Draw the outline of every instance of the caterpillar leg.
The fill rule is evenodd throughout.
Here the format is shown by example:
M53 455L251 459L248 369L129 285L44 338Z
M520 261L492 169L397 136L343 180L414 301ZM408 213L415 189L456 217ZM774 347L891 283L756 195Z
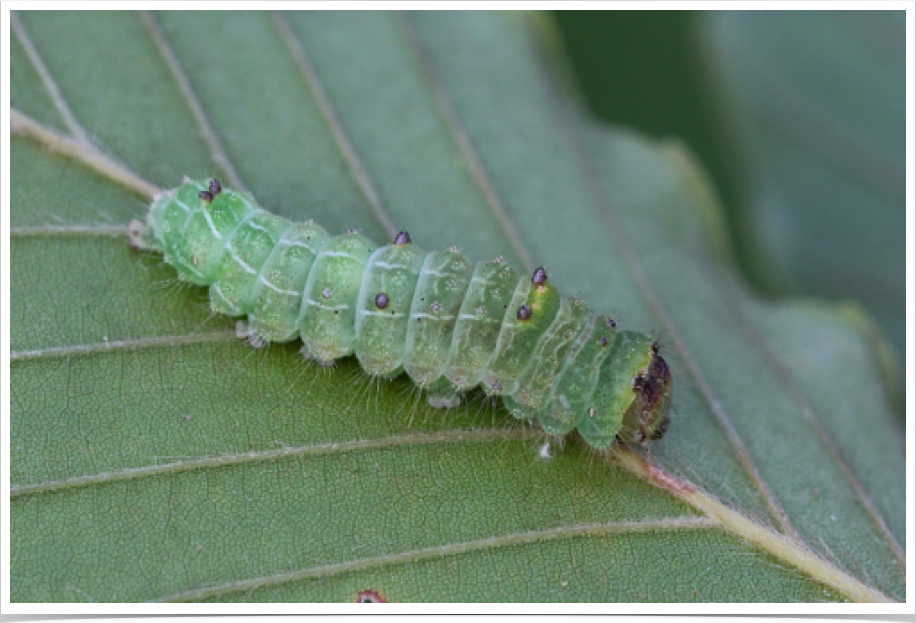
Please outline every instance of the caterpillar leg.
M236 338L248 340L251 345L255 348L262 348L268 344L268 340L261 336L256 329L244 321L239 320L236 324Z
M160 239L156 237L154 229L156 223L160 223L164 213L175 196L175 191L169 191L158 194L154 199L150 207L146 222L135 219L129 223L128 231L131 247L135 250L148 250L162 253L164 250L163 246L164 238Z
M569 411L562 412L557 410L552 405L538 412L538 420L542 428L551 436L563 436L575 430L578 423L582 418L580 413Z
M147 250L162 251L161 246L158 241L154 238L152 230L147 224L134 218L129 224L128 229L128 233L131 247L135 250Z
M521 403L516 400L513 396L507 395L503 397L503 402L512 415L518 419L529 421L537 419L539 413L537 409Z
M435 408L453 408L458 406L461 401L461 395L456 386L443 376L426 388L428 395L428 401L430 405Z

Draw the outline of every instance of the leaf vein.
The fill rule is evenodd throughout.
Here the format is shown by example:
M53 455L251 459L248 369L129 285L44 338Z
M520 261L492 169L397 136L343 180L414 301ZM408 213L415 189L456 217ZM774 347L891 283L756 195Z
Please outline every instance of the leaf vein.
M235 167L228 156L207 117L202 105L179 62L175 54L151 12L147 11L141 11L142 18L154 44L165 61L172 75L203 133L203 137L209 148L212 156L219 166L227 175L231 184L235 189L244 191L246 188Z
M162 191L158 187L138 175L99 150L93 144L83 141L79 141L61 134L44 126L13 107L10 111L10 135L22 136L33 140L43 145L51 151L74 159L103 176L122 185L147 199L151 200Z
M454 556L480 551L516 546L556 539L631 533L681 530L714 529L718 527L718 523L707 518L686 516L651 520L566 525L553 528L504 535L459 543L453 543L340 563L307 568L285 573L238 581L186 591L156 600L163 602L195 601L231 593L242 592L303 580L328 577L375 568Z
M732 297L722 296L739 322L740 327L760 351L799 409L804 419L815 433L851 487L868 515L891 550L898 563L905 571L906 565L905 552L888 527L880 512L849 464L843 456L834 438L820 420L813 406L793 379L786 365L765 341L749 320L742 304L731 300ZM719 270L718 266L713 266L713 270ZM719 284L725 280L716 280Z
M322 85L318 74L306 53L304 47L293 32L282 13L272 12L272 18L275 26L313 96L324 120L334 137L360 190L368 202L373 214L392 239L398 232L384 206L377 190L347 135Z
M459 148L461 153L467 164L474 180L485 199L487 204L516 253L523 263L526 270L530 272L534 270L535 266L531 256L520 234L488 176L476 149L471 141L445 91L435 74L427 51L406 13L399 13L401 26L413 51L419 67L435 99L446 124Z
M84 129L79 123L67 103L56 82L47 67L28 33L17 12L11 12L11 25L22 45L31 63L39 75L55 106L73 137L77 142L89 144L89 139Z
M234 453L178 461L167 463L74 477L32 484L16 485L10 487L10 498L106 484L172 473L178 473L202 469L209 469L296 457L340 454L350 452L392 447L426 445L444 443L462 443L480 441L499 441L531 439L541 435L540 431L530 428L518 429L492 428L481 430L450 430L433 433L416 433L372 439L329 443Z
M10 352L10 362L78 356L114 351L147 349L213 342L226 342L238 339L236 332L223 330L208 333L142 338L78 345Z
M111 237L128 236L127 227L122 225L75 225L73 226L37 226L15 227L10 228L10 234L11 238L71 236L90 236Z
M697 488L690 483L678 480L629 448L618 448L613 457L615 462L651 483L667 491L675 497L703 512L708 517L718 522L723 529L748 541L753 545L797 569L811 578L847 596L857 602L889 602L894 601L882 592L853 576L816 553L797 537L780 533L729 507L714 496Z

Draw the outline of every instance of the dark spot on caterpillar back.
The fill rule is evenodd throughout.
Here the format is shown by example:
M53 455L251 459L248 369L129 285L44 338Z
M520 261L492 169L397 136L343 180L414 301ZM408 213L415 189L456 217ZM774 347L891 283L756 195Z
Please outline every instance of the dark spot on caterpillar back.
M214 178L210 180L209 187L209 192L212 197L214 197L218 195L222 192L222 188L220 182Z
M385 310L390 304L390 298L385 292L381 292L376 295L375 300L375 306L379 309Z
M527 305L523 305L518 308L517 315L518 320L523 321L527 321L531 319L532 315L532 308Z
M540 286L546 283L548 279L547 272L543 267L538 267L534 272L532 276L532 283L536 286Z
M209 203L213 202L214 196L209 191L203 190L198 193L199 198L203 200L204 202Z
M393 242L394 245L398 246L402 246L411 243L412 241L408 232L406 231L400 231L396 236Z

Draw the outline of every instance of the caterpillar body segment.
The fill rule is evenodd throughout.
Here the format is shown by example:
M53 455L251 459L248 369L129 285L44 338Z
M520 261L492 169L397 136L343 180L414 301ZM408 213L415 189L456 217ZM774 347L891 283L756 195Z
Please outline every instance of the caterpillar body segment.
M414 382L423 387L428 387L444 376L450 368L455 330L474 270L472 263L456 250L433 251L426 256L420 272L411 307L409 326L407 333L404 367ZM447 393L455 394L455 386L450 382L442 384Z
M519 273L500 258L495 260L480 262L476 266L459 313L453 335L451 359L444 375L460 390L471 389L480 383L491 359L500 334L502 325L520 277Z
M574 343L558 379L552 390L550 408L539 411L539 420L542 427L550 434L563 435L575 430L588 413L588 409L596 388L602 365L611 351L610 345L615 341L616 322L608 316L598 316L591 314L587 317L584 327Z
M317 360L326 363L353 353L355 338L356 305L366 264L375 248L375 244L354 231L349 231L344 234L331 238L319 252L308 278L303 295L298 327L307 354Z
M231 316L249 315L254 311L255 293L255 286L269 257L290 225L288 221L262 210L255 210L248 213L225 240L222 256L221 266L217 267L219 276L210 286L209 290L211 305L216 312Z
M269 342L285 342L296 338L299 334L300 318L303 307L303 299L307 281L320 252L331 238L325 230L310 221L300 223L293 223L283 234L261 269L252 291L252 312L248 314L248 326L261 338Z
M133 247L161 252L183 280L208 287L213 310L230 316L246 316L253 341L287 342L301 337L305 356L326 363L354 354L369 374L391 377L405 372L428 393L430 404L439 407L457 406L461 393L480 384L488 394L499 395L514 416L537 422L551 435L564 435L576 429L592 447L606 448L617 439L641 443L662 437L668 426L672 386L671 373L655 342L642 334L618 331L614 319L590 312L582 300L562 297L542 267L524 277L500 258L474 265L455 248L427 253L413 243L406 232L399 233L392 244L379 247L353 230L334 237L313 222L293 223L259 208L250 195L222 188L216 180L186 180L180 187L163 193L152 202L145 223L131 222L130 235Z
M562 298L556 316L536 345L531 361L519 379L515 397L517 401L541 411L547 407L560 373L569 358L569 354L577 336L584 328L587 316L587 308L584 302L578 299Z
M535 286L534 279L526 276L520 279L506 313L498 337L495 354L487 367L482 384L486 392L497 395L515 395L520 385L520 379L527 369L535 364L536 354L546 331L550 328L559 311L561 298L555 287L545 279L544 283Z
M390 375L403 365L408 330L413 328L410 322L412 304L426 253L408 241L378 248L367 261L358 298L355 328L356 335L355 352L364 370L373 375Z

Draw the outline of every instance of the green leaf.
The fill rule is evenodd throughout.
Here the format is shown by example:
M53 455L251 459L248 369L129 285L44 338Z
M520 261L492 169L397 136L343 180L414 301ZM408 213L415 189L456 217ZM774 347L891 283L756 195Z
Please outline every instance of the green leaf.
M838 11L752 12L713 12L703 16L701 38L714 79L716 95L740 156L745 198L739 216L753 278L775 291L860 301L882 326L896 350L893 367L903 369L906 331L906 94L905 13L901 11ZM890 380L902 389L902 375L895 370Z
M716 205L691 159L681 148L588 123L560 87L540 31L527 13L290 13L40 13L14 14L12 51L11 516L11 601L353 601L361 590L376 589L391 601L794 601L903 599L904 450L887 409L860 312L812 303L774 306L752 299L722 260ZM523 269L542 262L563 290L615 314L622 328L659 332L676 373L676 421L648 456L620 447L609 457L592 453L576 438L544 451L542 435L480 398L449 412L430 409L407 380L371 381L351 358L330 370L307 365L289 344L255 350L234 337L233 320L210 315L203 292L179 286L162 259L129 250L125 223L143 212L150 190L211 173L251 189L264 207L291 218L313 218L333 231L353 226L380 241L401 225L428 250L457 243L474 261L502 254Z

